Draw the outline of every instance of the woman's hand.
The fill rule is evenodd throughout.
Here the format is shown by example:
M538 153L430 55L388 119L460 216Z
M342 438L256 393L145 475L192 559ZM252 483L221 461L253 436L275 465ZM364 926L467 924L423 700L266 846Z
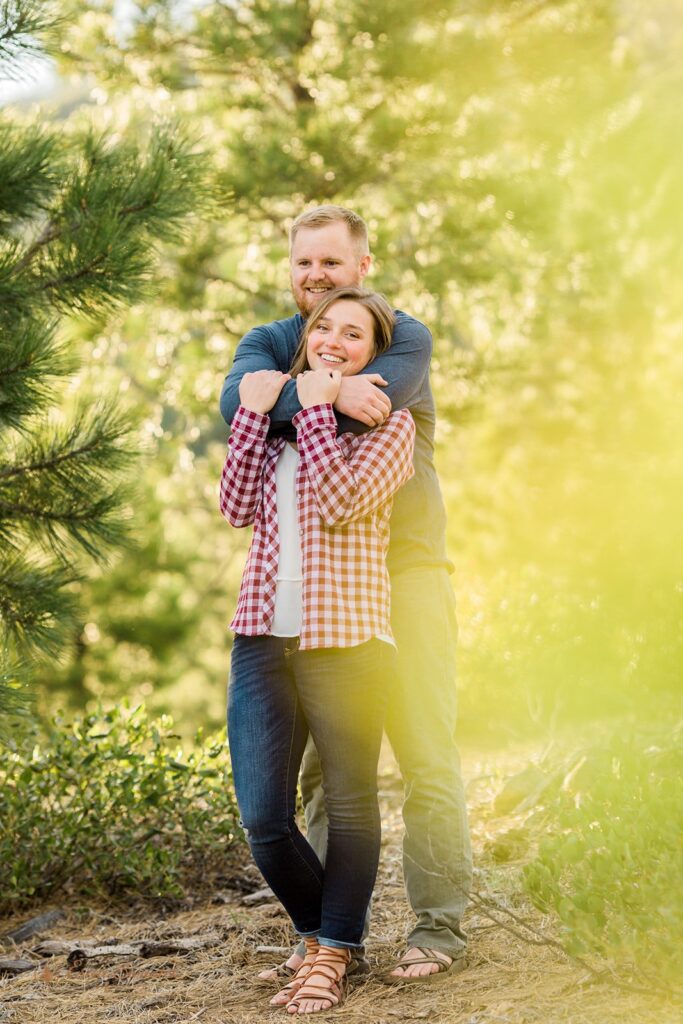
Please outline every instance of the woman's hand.
M239 396L241 405L248 410L256 413L265 414L273 408L286 382L291 379L290 374L274 370L261 370L244 374L239 385Z
M342 376L340 371L336 370L319 369L306 371L296 378L297 391L299 400L303 408L307 408L321 404L333 404L337 397L341 384Z

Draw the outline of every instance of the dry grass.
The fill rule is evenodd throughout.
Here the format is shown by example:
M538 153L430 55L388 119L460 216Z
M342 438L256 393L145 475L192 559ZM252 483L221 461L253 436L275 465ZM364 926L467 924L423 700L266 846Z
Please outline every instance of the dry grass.
M184 936L217 930L223 938L220 946L187 955L148 960L136 958L88 962L81 973L69 971L64 956L45 961L38 970L0 982L0 1021L10 1024L134 1024L249 1024L288 1019L282 1010L268 1007L268 998L274 988L254 980L257 969L274 958L254 953L256 945L287 946L292 938L287 918L275 903L245 909L236 891L233 902L218 906L203 898L191 909L151 919L137 910L109 914L73 912L52 931L50 937L121 941ZM376 971L370 980L354 988L342 1008L317 1016L319 1021L335 1020L355 1024L392 1024L396 1021L425 1020L454 1024L634 1024L674 1024L681 1015L660 996L639 995L592 983L585 973L548 948L527 945L473 910L465 922L470 938L469 969L436 985L396 989L382 984L377 977L398 954L411 921L400 876L399 786L390 766L383 773L385 841L368 954ZM496 825L490 814L490 797L500 773L510 767L471 760L466 775L476 778L470 789L475 849L483 850ZM480 889L492 881L510 890L513 869L482 869L477 883ZM512 892L509 898L548 935L551 925ZM29 956L35 939L15 954Z

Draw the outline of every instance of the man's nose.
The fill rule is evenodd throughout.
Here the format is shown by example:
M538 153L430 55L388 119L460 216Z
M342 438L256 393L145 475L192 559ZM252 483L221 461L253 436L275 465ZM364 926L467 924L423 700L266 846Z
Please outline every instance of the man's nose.
M320 280L324 279L325 275L325 271L324 267L320 264L313 264L310 270L308 276L314 280Z

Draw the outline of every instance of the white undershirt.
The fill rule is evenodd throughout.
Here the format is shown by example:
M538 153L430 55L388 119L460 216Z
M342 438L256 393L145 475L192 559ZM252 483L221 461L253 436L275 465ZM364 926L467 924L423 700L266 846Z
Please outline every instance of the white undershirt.
M303 605L302 600L302 555L296 496L296 479L299 461L298 451L286 442L276 462L275 476L276 490L276 509L279 539L279 547L273 622L271 628L271 635L281 637L295 637L300 635ZM393 639L385 634L378 634L377 638L395 646Z
M276 505L279 539L279 551L276 584L274 616L271 631L272 636L293 637L300 635L302 616L302 558L296 498L296 478L299 460L298 451L286 442L278 458L275 471L276 493Z

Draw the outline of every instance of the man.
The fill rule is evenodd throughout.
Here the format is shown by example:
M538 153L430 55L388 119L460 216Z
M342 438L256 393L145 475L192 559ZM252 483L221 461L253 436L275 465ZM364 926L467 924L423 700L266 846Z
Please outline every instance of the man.
M423 324L399 310L390 348L356 376L344 377L334 406L340 430L358 433L383 423L392 408L409 408L416 424L415 475L397 494L391 519L391 540L387 561L392 583L392 628L398 647L397 669L385 729L399 764L405 787L403 865L407 895L417 919L398 965L384 980L403 984L424 982L464 966L465 937L459 925L471 885L471 852L458 755L454 740L456 711L454 602L445 547L445 513L433 461L435 410L429 382L431 335ZM361 284L371 267L366 224L358 215L342 207L322 205L297 217L290 232L291 289L299 311L295 316L251 329L241 341L221 395L221 414L230 424L239 404L239 385L244 373L267 369L288 371L306 319L329 288ZM326 822L315 753L308 750L301 777L309 840L322 858L326 843ZM289 381L270 413L272 431L296 437L290 421L300 410L295 381ZM298 951L284 965L294 971L302 961Z

